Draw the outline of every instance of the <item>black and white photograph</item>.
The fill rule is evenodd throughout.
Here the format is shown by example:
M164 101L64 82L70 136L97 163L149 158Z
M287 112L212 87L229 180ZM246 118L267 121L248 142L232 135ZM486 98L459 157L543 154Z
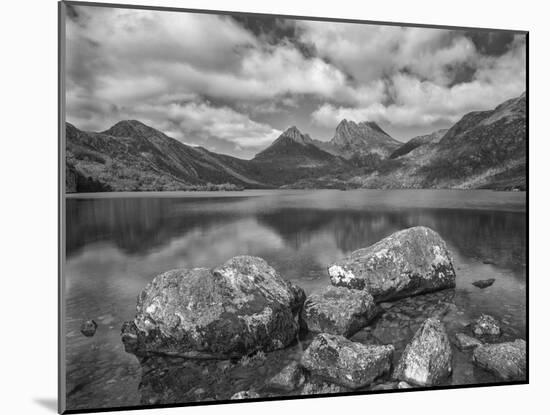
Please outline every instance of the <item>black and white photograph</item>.
M423 391L426 400L438 389L528 384L528 31L445 26L232 12L59 2L60 94L60 411L73 412L320 397Z

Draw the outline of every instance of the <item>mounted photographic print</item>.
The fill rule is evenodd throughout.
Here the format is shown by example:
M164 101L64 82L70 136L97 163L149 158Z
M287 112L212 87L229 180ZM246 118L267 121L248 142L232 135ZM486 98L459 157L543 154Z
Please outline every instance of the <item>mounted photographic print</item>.
M528 292L527 201L528 179L527 32L322 18L76 2L60 2L60 310L60 412L74 412L317 397L528 383Z

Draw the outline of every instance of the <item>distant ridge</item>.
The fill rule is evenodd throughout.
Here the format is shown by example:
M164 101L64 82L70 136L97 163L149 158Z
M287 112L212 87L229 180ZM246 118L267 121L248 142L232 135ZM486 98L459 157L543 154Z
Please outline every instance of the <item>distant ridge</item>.
M456 188L465 189L480 188L500 190L525 190L527 186L527 142L526 97L524 93L517 97L506 101L491 110L469 112L449 129L414 138L393 151L388 159L367 168L351 169L348 174L328 175L313 179L304 179L287 186L293 188L309 188L328 187L388 189L393 188Z
M103 132L84 132L70 123L66 123L66 192L176 190L211 190L253 188L358 188L485 188L509 190L526 189L526 159L527 149L526 120L526 93L506 101L491 110L469 112L449 129L414 138L404 144L394 139L375 123L366 121L358 123L344 119L337 125L333 139L328 142L318 141L303 133L295 125L289 128L251 160L245 160L186 145L137 120L125 120L118 122Z
M147 190L186 190L216 187L212 185L224 185L228 188L257 187L270 187L260 181L250 177L246 161L228 156L215 154L202 149L186 145L145 124L135 120L123 120L101 133L83 132L67 122L67 166L71 186L67 185L69 191L80 191L78 183L89 183L85 191L103 191L107 188L116 191Z

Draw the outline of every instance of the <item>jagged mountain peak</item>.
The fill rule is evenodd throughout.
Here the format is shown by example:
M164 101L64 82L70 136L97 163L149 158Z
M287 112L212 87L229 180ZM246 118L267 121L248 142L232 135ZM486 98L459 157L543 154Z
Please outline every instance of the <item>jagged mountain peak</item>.
M283 133L283 135L290 136L297 136L302 135L301 131L295 126L293 125L285 130Z
M313 141L309 135L303 133L295 126L291 126L282 133L277 140L275 140L273 144L282 141L290 139L296 143L304 145L308 144L312 144Z
M295 125L287 129L269 146L255 156L254 160L273 161L283 162L289 165L308 167L323 165L334 158L332 154L321 148L318 141L314 140L307 134L302 133Z
M372 121L365 121L360 123L359 124L359 125L363 125L368 126L368 127L378 131L381 133L389 136L389 134L384 131L376 122Z
M384 134L387 134L376 122L372 121L366 121L356 122L345 118L340 121L341 122L337 125L336 129L341 128L352 127L367 128L365 127L371 128L380 132Z
M364 121L357 123L344 118L337 126L334 137L330 140L330 144L341 150L348 157L354 154L361 153L375 153L383 156L387 156L396 148L403 144L394 139L381 128L376 122L370 121Z

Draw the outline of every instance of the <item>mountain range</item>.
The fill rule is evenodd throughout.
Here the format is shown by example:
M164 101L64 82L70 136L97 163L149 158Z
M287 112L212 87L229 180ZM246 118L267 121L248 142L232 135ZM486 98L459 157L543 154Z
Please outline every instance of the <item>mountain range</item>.
M507 101L491 110L471 112L465 115L449 129L413 138L404 143L394 139L374 122L355 122L343 119L337 126L333 138L326 142L314 139L293 126L281 134L273 143L249 161L209 151L205 148L186 145L149 126L135 120L121 121L102 132L84 132L67 122L66 129L66 192L175 190L226 190L248 188L431 188L484 188L504 190L524 190L526 185L527 136L526 130L526 94Z

